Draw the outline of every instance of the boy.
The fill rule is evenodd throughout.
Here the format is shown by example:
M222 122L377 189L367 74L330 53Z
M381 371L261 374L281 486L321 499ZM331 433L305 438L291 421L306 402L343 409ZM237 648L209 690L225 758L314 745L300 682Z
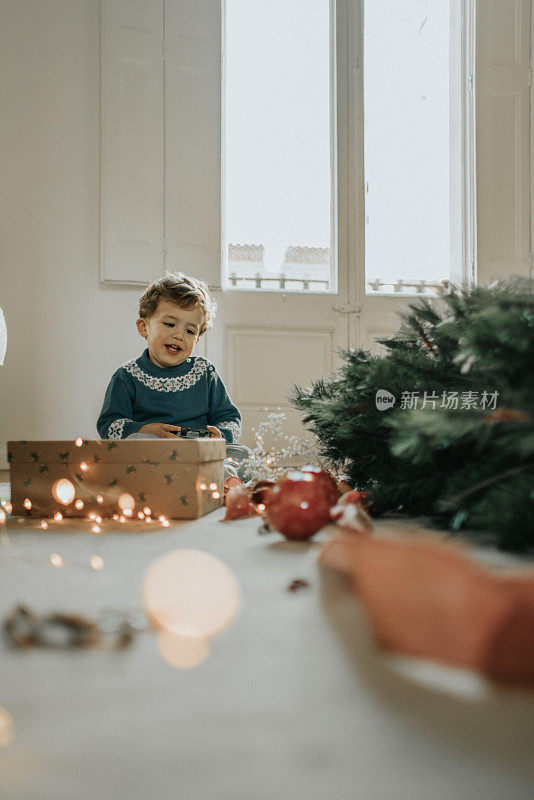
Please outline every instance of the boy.
M238 461L249 456L248 448L233 444L238 440L241 430L241 419L239 411L231 401L221 380L212 364L201 356L192 355L194 347L202 335L212 327L216 306L204 282L180 273L168 273L162 278L152 283L140 299L137 328L141 336L147 340L147 348L139 358L120 367L111 378L97 424L98 433L102 439L149 438L174 438L182 426L194 429L208 428L212 437L225 437L228 454Z

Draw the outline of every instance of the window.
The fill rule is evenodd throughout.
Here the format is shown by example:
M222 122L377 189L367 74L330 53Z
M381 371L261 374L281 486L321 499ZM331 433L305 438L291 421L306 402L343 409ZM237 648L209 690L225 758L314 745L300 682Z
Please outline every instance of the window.
M106 0L102 4L101 280L108 282L145 284L167 268L181 267L225 289L337 292L338 217L342 277L372 295L424 290L427 281L462 278L467 264L475 267L473 92L468 91L474 60L474 0L360 0L348 3L335 0L208 0L204 3ZM336 12L339 44L335 48ZM361 132L362 103L366 121ZM337 209L338 168L340 205Z
M332 30L330 0L227 0L223 49L225 66L223 80L223 221L224 287L231 289L325 292L335 290L335 238L333 234L333 140L331 118L331 48Z
M431 283L457 277L461 271L462 253L462 178L461 114L462 103L461 54L461 26L452 24L451 9L457 4L442 0L366 0L364 15L365 268L366 292L392 294L429 291Z

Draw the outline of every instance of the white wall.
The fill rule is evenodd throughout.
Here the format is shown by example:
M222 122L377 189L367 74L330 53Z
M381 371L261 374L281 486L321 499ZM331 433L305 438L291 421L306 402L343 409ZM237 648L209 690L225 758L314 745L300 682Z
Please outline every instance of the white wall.
M8 331L8 347L4 366L0 368L0 468L7 467L6 444L8 439L63 439L78 436L97 438L95 423L109 377L118 366L142 352L143 344L135 329L138 287L99 286L99 0L2 0L0 7L0 170L2 189L0 196L0 306L4 310Z
M8 325L8 348L4 367L0 367L0 469L7 466L5 442L9 439L97 438L95 423L109 377L119 365L138 355L144 345L135 328L139 287L99 285L99 26L100 0L94 0L0 0L0 302ZM515 0L525 10L521 32L526 44L520 51L528 53L528 0ZM499 138L493 150L497 167L503 151L512 152ZM478 159L478 177L493 174L486 158ZM528 196L519 203L513 220L519 220L528 208ZM502 35L490 37L492 22L479 39L499 42ZM490 77L487 89L480 100L489 94L496 79ZM497 199L502 196L499 182L494 180ZM521 272L514 261L514 273ZM491 9L483 3L479 10Z

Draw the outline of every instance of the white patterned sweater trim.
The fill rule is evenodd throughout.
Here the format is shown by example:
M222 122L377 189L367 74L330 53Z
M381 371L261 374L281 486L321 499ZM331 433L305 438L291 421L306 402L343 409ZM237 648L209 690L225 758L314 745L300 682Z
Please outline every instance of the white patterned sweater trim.
M124 369L144 385L153 390L161 392L172 392L181 391L189 388L196 384L208 369L213 370L213 366L204 359L197 357L191 370L184 375L170 378L157 377L149 375L141 369L135 360L124 365Z
M217 424L216 427L221 430L228 430L232 435L232 440L234 443L238 441L241 434L241 423L233 421L225 421Z
M121 418L115 420L109 425L107 439L121 439L123 433L124 427L126 422L132 422L132 420L125 418Z

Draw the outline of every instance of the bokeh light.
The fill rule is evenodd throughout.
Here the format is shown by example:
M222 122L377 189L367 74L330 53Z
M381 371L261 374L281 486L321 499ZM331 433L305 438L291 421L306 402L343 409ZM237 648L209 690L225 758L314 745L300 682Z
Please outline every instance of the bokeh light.
M127 493L123 493L118 500L118 505L122 512L127 515L131 515L132 512L135 506L135 499L131 494Z
M204 636L187 636L171 633L170 631L160 630L157 636L158 645L160 653L164 660L173 667L180 669L190 669L196 667L207 659L210 653L210 649L208 637Z
M9 745L15 739L13 718L4 708L0 707L0 747Z
M144 579L143 594L146 613L155 625L171 632L186 636L211 636L225 629L235 618L241 603L241 591L236 578L226 565L212 555L201 551L184 549L172 551L156 560L148 569Z
M52 487L52 494L55 500L65 505L69 505L74 500L75 494L75 488L73 483L69 480L65 478L60 479L55 481Z

